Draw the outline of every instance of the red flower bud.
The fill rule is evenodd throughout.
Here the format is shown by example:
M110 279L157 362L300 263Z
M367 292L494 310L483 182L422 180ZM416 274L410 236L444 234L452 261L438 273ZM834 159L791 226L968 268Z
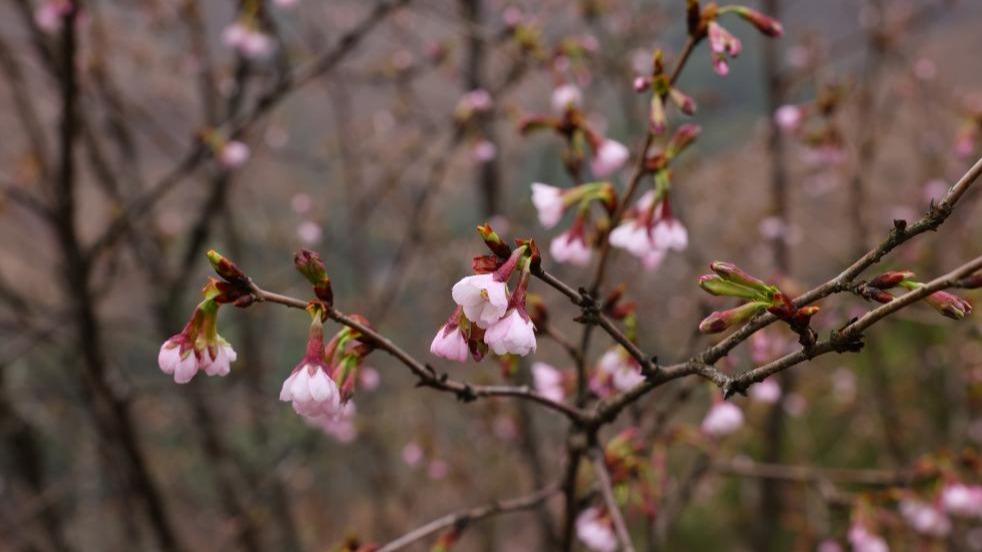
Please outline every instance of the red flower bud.
M783 27L780 22L775 19L749 8L741 6L736 9L736 13L741 17L756 27L762 33L770 37L781 37L783 34Z
M959 320L972 313L973 307L969 301L949 292L939 291L927 296L926 301L940 313L945 316L957 320Z
M902 281L911 279L916 275L912 272L908 271L890 271L879 275L873 279L868 284L869 287L880 289L889 289L898 286Z
M319 255L315 252L305 249L301 249L295 254L294 261L296 269L313 285L315 294L319 299L329 305L333 305L333 292L330 279L327 274L325 266Z
M493 253L500 258L507 259L511 253L511 249L490 226L491 225L487 224L477 226L477 230L484 242L491 251Z
M707 334L718 333L736 325L741 324L749 320L759 313L767 309L768 304L763 302L755 301L722 312L718 311L712 313L701 322L698 328L701 333Z
M223 256L215 250L208 250L207 255L208 259L216 273L223 279L228 282L237 283L243 283L247 281L246 275L231 261Z

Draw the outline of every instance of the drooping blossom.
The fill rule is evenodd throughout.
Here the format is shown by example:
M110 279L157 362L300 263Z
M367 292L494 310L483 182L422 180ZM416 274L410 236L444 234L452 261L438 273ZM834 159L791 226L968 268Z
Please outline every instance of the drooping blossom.
M158 354L158 364L163 372L174 377L175 382L181 384L188 383L200 370L204 370L209 376L226 376L230 371L230 364L236 360L237 354L230 344L217 331L217 316L219 305L212 294L217 292L212 282L206 289L206 299L197 306L191 319L179 333L171 337L162 344Z
M568 231L556 236L550 244L550 252L553 259L561 263L567 263L577 266L585 266L589 264L592 252L590 247L586 240L585 231L586 221L585 216L581 214L576 219Z
M556 114L562 115L570 108L579 108L582 103L582 94L579 88L572 84L567 83L554 88L551 99L552 109Z
M848 539L852 548L853 552L889 552L889 547L884 539L880 536L870 531L864 525L858 524L853 524L848 531Z
M712 437L717 438L723 437L731 434L737 431L743 425L744 417L740 408L729 402L719 401L714 403L706 415L701 424L701 428L704 433Z
M780 400L782 393L781 387L775 378L769 378L754 385L750 388L749 395L752 400L765 404L773 404Z
M538 393L551 400L557 402L561 402L565 400L566 393L563 383L564 378L562 372L550 365L542 362L535 362L531 368L534 386Z
M325 358L325 349L323 341L323 327L319 308L312 308L311 312L314 318L310 327L306 355L296 366L281 387L280 400L291 402L295 411L302 416L309 418L336 418L343 414L341 394L337 384L330 374L330 368Z
M684 225L673 216L667 192L657 202L655 192L649 191L639 199L630 216L613 230L610 235L610 245L624 249L641 260L647 265L657 265L665 251L670 250L682 251L688 246L688 234Z
M711 21L708 25L708 36L713 63L714 70L721 76L727 75L729 71L727 56L734 58L738 56L742 50L742 45L739 39L738 39L715 21Z
M902 516L909 526L917 532L932 537L943 537L950 533L951 523L947 516L940 509L933 505L914 499L905 499L900 502L899 509Z
M462 307L465 316L481 328L487 328L503 317L508 309L508 292L506 283L493 273L466 276L453 286L452 291L453 300Z
M526 295L530 276L529 259L523 256L524 252L520 248L515 250L508 262L499 269L498 273L505 269L512 260L522 259L522 267L519 281L507 304L507 311L503 317L487 328L483 341L496 355L513 354L524 356L536 351L535 328L526 310Z
M578 515L575 523L577 536L584 545L593 552L615 552L618 548L618 541L611 521L605 512L596 507L592 507L584 510Z
M619 142L608 138L603 138L596 143L591 161L591 169L595 177L600 178L604 178L618 171L624 166L630 155L628 148Z
M982 485L968 485L956 482L946 485L943 489L940 496L940 502L945 511L955 516L982 518Z
M563 197L563 190L556 187L541 183L531 183L532 195L532 202L537 210L540 224L547 229L554 227L559 222L563 215L566 206Z
M221 35L225 45L233 49L244 58L255 60L261 60L267 58L275 48L275 43L272 37L260 30L253 21L239 20L226 27Z
M250 148L245 144L236 140L231 140L224 143L218 152L217 157L220 164L226 169L231 170L239 168L247 162L250 156Z
M459 362L466 362L470 353L466 337L462 334L461 323L462 308L458 307L447 321L438 331L431 343L430 352L436 356Z

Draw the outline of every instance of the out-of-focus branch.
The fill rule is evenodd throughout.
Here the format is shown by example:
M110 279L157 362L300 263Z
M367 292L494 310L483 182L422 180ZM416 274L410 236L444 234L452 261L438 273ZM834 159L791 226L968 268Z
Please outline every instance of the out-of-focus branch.
M830 482L842 485L851 485L881 487L909 487L934 480L938 475L935 471L909 470L854 469L830 468L823 468L812 466L765 463L748 460L715 461L713 468L717 473L740 477L749 477L791 482L814 483Z
M622 547L625 552L633 552L634 550L630 535L616 499L609 474L606 468L603 451L597 447L590 450L590 456L595 475L599 483L600 490L605 502L607 511L611 518L614 528Z
M547 500L558 492L559 488L557 485L552 485L528 496L500 501L458 512L448 514L422 526L378 548L376 552L393 552L401 549L441 530L453 527L463 528L467 524L493 516L530 509L535 507Z

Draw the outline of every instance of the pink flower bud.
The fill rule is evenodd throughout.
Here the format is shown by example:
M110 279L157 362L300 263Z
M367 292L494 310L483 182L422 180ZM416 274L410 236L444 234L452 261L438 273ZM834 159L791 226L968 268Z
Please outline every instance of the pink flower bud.
M702 432L711 437L718 438L729 435L737 431L743 425L744 417L741 410L734 404L722 401L714 403L703 420L701 426Z
M563 191L559 188L541 183L532 183L531 187L532 191L532 202L538 212L538 218L543 227L548 229L556 226L563 215L565 208L563 197Z
M175 382L181 384L187 383L192 379L199 369L198 360L192 347L182 333L169 338L161 347L158 356L158 364L163 372L174 377Z
M651 87L652 81L651 77L641 76L636 76L633 82L633 88L636 93L642 93L646 91Z
M459 362L467 362L470 353L467 341L463 335L459 326L455 325L446 324L439 329L431 344L430 351L436 356Z
M667 128L667 117L663 100L658 93L652 95L650 102L649 113L649 128L653 134L661 134L665 132Z
M582 107L582 94L579 88L572 84L563 84L554 89L551 99L552 111L560 115L564 114L569 109Z
M536 340L534 332L534 327L527 315L520 308L511 308L503 317L488 328L484 336L484 341L496 355L515 354L521 356L525 356L536 350Z
M756 27L763 34L770 37L781 37L783 34L783 28L780 22L755 10L740 6L736 11L738 15Z
M693 98L685 94L676 88L672 87L669 91L669 96L672 101L679 109L683 113L690 116L694 115L696 111L696 104Z
M585 241L582 233L571 230L557 236L552 241L550 245L550 252L554 260L561 263L567 263L577 266L587 266L590 262L592 251Z
M620 170L626 162L630 154L626 146L618 142L611 139L603 139L594 151L594 155L591 161L591 169L594 175L598 178L604 178Z
M325 417L334 418L341 414L341 407L340 392L336 384L330 377L322 364L314 362L300 363L282 385L280 396L280 401L291 401L294 409L300 415L311 418Z
M708 316L700 323L698 328L701 333L707 334L718 333L734 326L748 321L759 313L767 309L768 303L759 301L755 301L722 312L718 311L712 313Z
M928 296L925 300L940 313L945 316L952 319L959 320L972 313L973 307L969 301L949 292L939 291Z
M874 288L881 289L890 289L899 285L905 280L909 280L915 277L914 273L910 271L888 271L872 279L867 285Z
M422 460L424 456L424 452L421 446L416 441L411 441L402 448L401 455L402 459L408 466L413 467L417 466Z

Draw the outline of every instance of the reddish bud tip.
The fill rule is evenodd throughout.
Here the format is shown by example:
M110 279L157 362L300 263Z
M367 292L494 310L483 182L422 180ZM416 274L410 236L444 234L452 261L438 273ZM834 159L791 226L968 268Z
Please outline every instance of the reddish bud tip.
M879 289L890 289L897 286L902 282L914 278L915 274L910 271L890 271L879 275L870 281L868 284L871 287Z

